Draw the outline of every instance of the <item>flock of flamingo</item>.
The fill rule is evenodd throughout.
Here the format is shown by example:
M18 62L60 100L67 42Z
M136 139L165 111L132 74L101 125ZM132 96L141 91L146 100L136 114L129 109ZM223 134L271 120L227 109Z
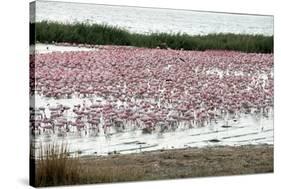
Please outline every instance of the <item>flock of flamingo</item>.
M31 116L30 128L33 135L50 134L66 135L70 133L76 133L93 136L100 135L108 135L129 130L140 129L145 134L156 132L166 132L181 128L187 129L207 126L219 120L225 120L225 126L229 126L228 120L238 120L244 114L267 116L273 107L273 54L266 54L246 53L230 51L188 51L165 49L154 49L112 46L104 46L103 48L93 51L59 52L31 55L30 72L30 94L35 97L35 106L30 108ZM36 97L44 98L47 102L41 106L36 104Z

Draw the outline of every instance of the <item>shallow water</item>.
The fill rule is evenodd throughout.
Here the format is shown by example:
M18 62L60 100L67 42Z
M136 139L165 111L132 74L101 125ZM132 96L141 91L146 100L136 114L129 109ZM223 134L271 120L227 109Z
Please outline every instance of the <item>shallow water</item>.
M83 22L105 24L117 26L124 28L132 32L143 33L160 32L175 33L180 32L195 35L199 34L203 35L211 33L237 33L254 34L273 35L273 16L250 15L234 14L219 13L201 12L181 10L146 8L118 6L112 6L89 4L66 3L60 2L52 2L36 1L36 21L48 20L53 21L57 21L67 23ZM35 20L32 17L31 20Z
M228 125L231 126L226 128L222 127L225 123L223 119L216 123L212 122L208 126L197 128L192 128L180 127L176 130L162 133L156 132L149 134L143 134L141 129L131 130L120 132L114 132L109 135L104 135L102 131L96 136L87 135L77 132L69 133L65 136L57 136L57 134L45 134L33 138L34 147L39 148L41 144L46 145L55 143L58 144L64 143L68 145L70 153L80 153L80 155L106 155L115 151L119 153L132 153L162 149L166 149L192 147L201 147L217 145L229 145L233 146L237 145L254 144L273 144L273 112L272 109L268 116L269 117L261 117L260 115L244 114L236 121L229 119ZM49 99L36 95L36 107L46 107L48 103L51 107L60 104L72 107L76 104L81 104L84 102L87 106L91 101L88 99L75 98L69 99ZM70 120L75 119L70 110L66 117ZM49 116L48 110L46 108L46 115ZM215 139L220 140L212 142Z

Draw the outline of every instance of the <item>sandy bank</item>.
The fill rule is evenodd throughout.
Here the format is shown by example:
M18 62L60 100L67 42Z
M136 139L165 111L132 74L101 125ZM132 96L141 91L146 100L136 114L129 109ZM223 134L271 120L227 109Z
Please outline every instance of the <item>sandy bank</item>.
M85 157L81 159L82 171L81 173L91 177L91 179L86 179L88 183L110 182L141 180L167 179L206 176L218 176L243 174L266 173L273 172L273 145L248 145L239 147L219 146L215 147L197 148L175 149L162 151L160 150L127 155L115 155L104 157Z

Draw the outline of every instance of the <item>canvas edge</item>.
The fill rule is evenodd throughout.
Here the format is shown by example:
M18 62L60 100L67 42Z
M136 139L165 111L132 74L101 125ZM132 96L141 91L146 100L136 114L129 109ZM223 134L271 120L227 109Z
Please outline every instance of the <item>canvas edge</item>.
M35 26L36 6L36 1L33 1L29 3L29 54L29 60L30 62L29 67L31 64L32 58L36 58L34 57L35 53ZM29 185L33 187L36 187L35 182L35 160L33 155L34 155L31 147L32 141L32 137L30 132L29 137ZM31 83L29 82L29 108L30 106L31 108L35 103L35 99L32 99L31 96L32 92ZM31 118L31 112L30 108L29 109L29 120L30 124L32 121L34 122ZM29 70L29 80L30 82L32 77L34 78L35 77L30 74L34 74Z

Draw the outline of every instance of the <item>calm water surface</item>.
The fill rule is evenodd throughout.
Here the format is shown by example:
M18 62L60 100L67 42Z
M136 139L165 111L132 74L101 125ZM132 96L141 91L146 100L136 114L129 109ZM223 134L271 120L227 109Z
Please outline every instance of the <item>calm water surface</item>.
M83 22L94 23L102 23L121 27L133 32L143 33L160 32L176 33L180 32L194 35L198 34L203 35L211 33L233 33L254 34L273 35L273 16L249 15L204 12L181 10L164 9L131 7L88 4L69 3L59 2L37 1L36 8L36 21L48 20L51 21L57 21L67 23Z

